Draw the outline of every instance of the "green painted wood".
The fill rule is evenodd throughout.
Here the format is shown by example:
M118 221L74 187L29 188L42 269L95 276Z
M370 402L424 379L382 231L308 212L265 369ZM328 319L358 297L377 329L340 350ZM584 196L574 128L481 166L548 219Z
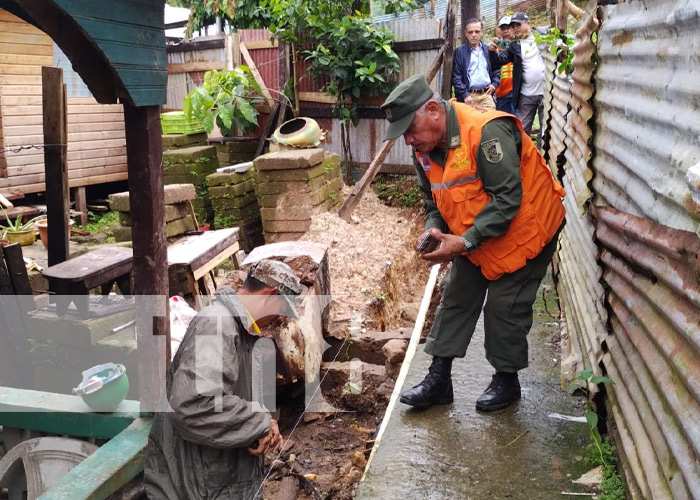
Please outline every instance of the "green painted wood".
M75 22L85 31L99 49L108 59L125 88L133 105L138 107L164 104L166 100L167 76L167 58L163 25L164 0L116 0L97 2L90 0L54 0L57 5L72 17Z
M82 400L79 396L67 395L4 387L0 387L0 425L8 427L60 434L66 434L77 437L92 437L102 439L110 439L120 433L141 416L138 401L124 400L114 413L94 413Z
M67 474L52 488L39 497L39 500L102 500L116 491L143 470L145 459L145 449L152 423L151 419L137 419L125 430L106 443Z

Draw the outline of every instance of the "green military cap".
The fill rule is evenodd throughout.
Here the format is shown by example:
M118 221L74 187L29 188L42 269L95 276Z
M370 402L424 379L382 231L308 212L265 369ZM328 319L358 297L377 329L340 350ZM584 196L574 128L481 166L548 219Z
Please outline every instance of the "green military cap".
M430 87L425 77L421 74L410 77L401 83L391 92L381 107L390 123L385 136L385 140L394 139L404 134L409 127L415 115L415 112L419 109L433 96L434 92Z

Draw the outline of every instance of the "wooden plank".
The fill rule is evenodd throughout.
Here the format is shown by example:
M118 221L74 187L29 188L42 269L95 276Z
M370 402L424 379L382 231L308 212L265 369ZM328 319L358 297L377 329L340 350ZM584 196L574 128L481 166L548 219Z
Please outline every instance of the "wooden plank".
M278 39L275 38L273 44L268 40L256 40L248 41L244 42L246 46L249 51L253 50L266 49L277 48L279 45Z
M280 102L277 102L274 107L273 110L269 116L264 129L261 134L258 146L255 153L255 158L261 155L264 149L266 143L273 132L276 126L278 116L281 110Z
M273 101L269 91L257 68L257 67L246 46L246 42L240 42L240 51L244 61L249 67L251 73L261 89L262 93L266 100L268 106L273 106Z
M354 187L348 198L339 210L338 215L348 222L353 211L377 174L396 141L396 139L392 139L383 143L380 150L370 164L367 170L363 176ZM443 44L426 77L428 83L432 82L440 67L442 61L446 46Z
M6 54L0 53L0 65L32 65L41 66L53 64L53 56L41 55L24 55Z
M69 216L70 204L67 165L67 128L66 91L63 82L63 70L59 68L43 67L42 71L43 91L44 145L45 185L52 187L46 191L47 217L47 236L49 241L48 254L48 265L52 266L61 263L70 258L69 243Z
M105 444L59 480L56 485L37 498L41 500L63 500L69 498L75 500L92 500L103 499L115 492L143 470L145 461L145 449L152 424L152 419L137 419L128 428Z
M0 179L0 188L10 190L14 193L23 195L27 194L43 192L47 191L41 175L39 179L34 179L29 182L13 178L9 179ZM73 187L94 185L128 180L129 177L127 172L113 174L87 177L69 180L69 187Z
M446 16L446 29L447 35L444 41L445 44L442 71L442 75L452 75L453 67L455 40L455 33L457 29L457 13L459 6L459 0L449 0L448 8ZM440 93L444 99L450 99L452 96L452 85L451 78L443 78Z
M432 39L409 41L394 41L392 47L395 53L407 52L411 52L433 50L441 49L440 48L445 41L441 38Z
M129 193L131 203L133 248L134 254L134 294L139 295L167 298L169 290L165 220L164 190L162 164L162 134L159 106L136 107L126 104L124 108L128 159ZM164 317L153 317L154 312L145 297L137 302L137 321L139 365L139 392L141 399L141 408L147 411L157 408L161 387L170 359L170 335L166 301ZM164 341L164 352L159 352Z
M193 61L195 62L179 63L169 63L167 67L168 74L175 74L197 72L201 71L204 72L211 70L219 70L226 69L226 61Z
M52 281L66 282L70 284L77 283L82 285L85 289L90 290L106 282L131 272L133 265L133 250L125 247L101 247L56 265L45 268L42 272L43 276Z
M200 51L214 49L220 49L225 47L225 37L217 37L219 38L203 40L196 39L189 41L184 41L176 45L169 45L165 48L168 54L174 53Z
M0 41L2 49L0 53L7 55L23 55L49 56L53 57L53 46L49 44L14 43L4 42Z
M211 259L236 243L239 237L239 232L238 228L228 228L219 230L203 232L202 234L188 236L179 240L168 248L167 257L169 268L177 272L193 271L202 267Z
M85 227L88 221L88 217L87 200L85 186L80 186L82 187L74 188L74 196L75 208L80 214L78 217L80 226ZM126 167L126 161L124 166Z
M8 75L0 74L0 87L7 85L41 85L41 75Z
M7 28L0 33L0 46L3 47L3 52L6 44L28 45L37 46L46 46L53 47L52 40L47 34L25 33L16 32L10 28ZM0 23L0 28L2 28L2 23Z
M34 306L32 295L33 295L25 263L24 263L22 250L20 244L13 244L4 248L4 258L9 278L13 289L14 295L19 296L29 296L32 306ZM35 307L27 308L22 307L22 312L26 314L31 310L35 310Z
M328 104L335 104L336 100L335 98L329 95L324 92L299 92L299 100L301 101L321 103Z
M7 76L18 75L41 75L41 67L38 65L23 65L15 63L15 64L0 63L0 73Z

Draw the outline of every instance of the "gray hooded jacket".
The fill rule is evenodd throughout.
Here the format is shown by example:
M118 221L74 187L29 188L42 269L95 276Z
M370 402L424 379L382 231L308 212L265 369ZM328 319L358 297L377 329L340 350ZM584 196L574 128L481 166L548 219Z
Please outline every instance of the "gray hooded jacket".
M159 412L154 420L146 451L145 478L146 491L150 500L250 500L262 498L262 480L263 458L251 455L246 448L268 432L270 427L270 414L252 400L252 348L258 338L247 333L252 323L235 292L229 288L224 288L216 294L218 300L200 312L192 321L168 372L166 380L166 394L172 410ZM164 393L161 401L162 409L168 408Z

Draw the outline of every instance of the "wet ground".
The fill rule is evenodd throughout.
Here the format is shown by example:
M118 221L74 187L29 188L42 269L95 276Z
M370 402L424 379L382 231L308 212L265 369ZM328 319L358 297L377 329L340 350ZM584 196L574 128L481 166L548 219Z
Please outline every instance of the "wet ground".
M479 324L465 359L455 361L453 369L455 400L453 404L433 407L425 411L416 411L400 403L396 405L389 424L364 481L358 489L356 499L453 499L474 500L497 499L545 500L578 496L562 496L562 492L586 492L585 488L571 483L590 468L583 461L584 447L590 442L586 424L548 417L554 413L583 417L585 411L580 400L569 396L559 388L557 325L547 313L538 312L530 336L530 367L520 372L523 399L508 409L490 413L476 412L475 401L491 381L492 368L485 359L483 344L483 324ZM411 365L404 389L421 382L431 361L421 345Z

